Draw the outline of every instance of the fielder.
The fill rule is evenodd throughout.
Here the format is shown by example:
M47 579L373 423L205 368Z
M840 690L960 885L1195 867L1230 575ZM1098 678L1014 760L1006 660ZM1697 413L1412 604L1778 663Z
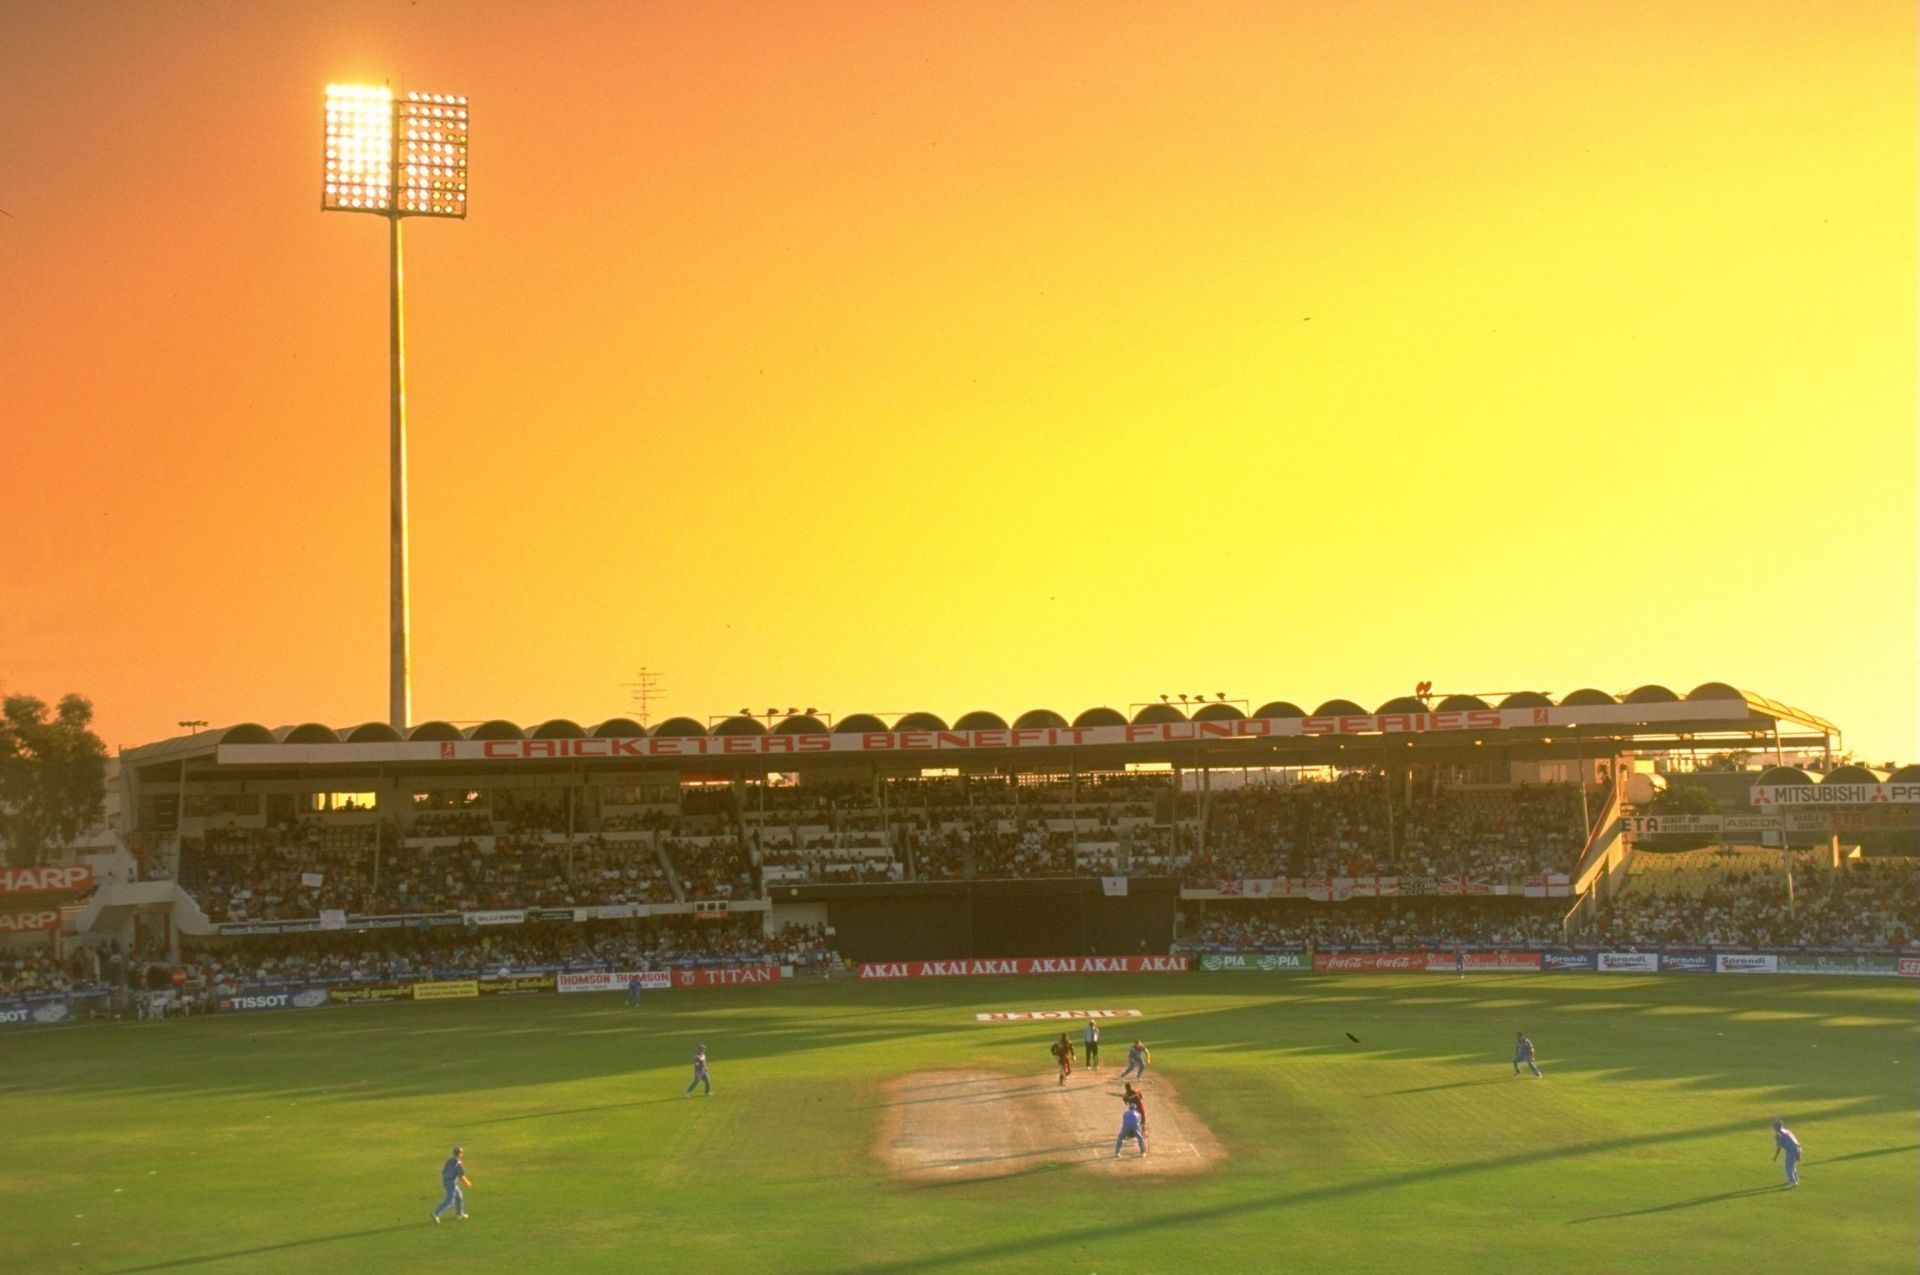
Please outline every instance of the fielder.
M1129 1076L1138 1075L1143 1081L1150 1061L1150 1051L1141 1040L1136 1040L1129 1049L1127 1064L1120 1077L1123 1081Z
M442 1212L451 1206L460 1220L466 1220L469 1216L465 1209L463 1187L471 1187L471 1182L464 1172L463 1149L457 1146L452 1149L452 1155L443 1165L441 1174L446 1196L430 1215L435 1225L440 1222Z
M1148 1149L1142 1125L1142 1118L1138 1109L1130 1105L1125 1108L1119 1134L1116 1140L1114 1156L1119 1157L1125 1142L1130 1138L1138 1142L1142 1156L1147 1155Z
M1050 1051L1059 1066L1059 1084L1064 1085L1066 1078L1071 1074L1074 1057L1074 1048L1069 1039L1067 1033L1063 1031L1058 1041L1050 1045Z
M1542 1078L1542 1074L1535 1063L1535 1047L1528 1037L1517 1031L1513 1057L1513 1074L1518 1076L1523 1061L1535 1078Z
M637 973L630 977L627 987L627 1005L631 1007L640 1005L643 988L642 981Z
M1096 1023L1090 1019L1083 1030L1083 1051L1086 1064L1089 1070L1099 1070L1099 1029Z
M1796 1136L1784 1126L1783 1121L1776 1119L1773 1123L1775 1146L1773 1160L1777 1162L1783 1149L1786 1154L1785 1164L1786 1188L1791 1189L1799 1185L1798 1164L1802 1154L1802 1147Z
M682 1096L691 1097L696 1087L704 1086L703 1096L711 1096L711 1088L706 1047L702 1042L698 1047L693 1059L693 1077Z

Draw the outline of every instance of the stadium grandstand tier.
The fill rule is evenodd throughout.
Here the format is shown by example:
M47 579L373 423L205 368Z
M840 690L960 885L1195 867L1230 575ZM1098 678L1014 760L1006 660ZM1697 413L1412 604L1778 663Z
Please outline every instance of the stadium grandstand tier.
M1561 911L1567 933L1627 926L1632 900L1629 844L1620 828L1629 783L1683 752L1827 747L1835 731L1822 719L1713 682L1683 696L1656 686L1615 694L1399 697L1370 713L1357 701L1327 700L1311 713L1282 699L1246 706L1152 704L1064 713L800 717L784 722L671 720L651 729L623 719L596 727L422 724L407 732L238 726L135 749L124 755L125 811L144 880L179 880L181 932L249 939L262 933L495 914L517 923L729 911L765 928L859 917L873 943L926 944L928 955L1000 954L1037 943L1077 942L1086 951L1164 947L1181 908L1190 927L1226 924L1213 911L1238 899L1276 908L1260 932L1302 942L1355 938L1355 926L1401 942L1416 917L1435 941L1543 939L1546 914ZM86 923L108 925L166 906L163 893L87 909ZM1535 900L1539 913L1478 910L1476 898ZM906 916L891 939L870 925L889 909ZM1360 906L1338 918L1293 912L1331 904ZM1397 921L1366 920L1376 901Z

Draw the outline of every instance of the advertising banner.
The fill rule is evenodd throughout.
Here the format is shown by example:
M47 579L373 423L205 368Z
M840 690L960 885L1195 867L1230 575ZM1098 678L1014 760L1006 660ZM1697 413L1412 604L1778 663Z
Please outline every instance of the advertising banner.
M1889 955L1863 954L1782 954L1777 957L1776 972L1784 974L1837 975L1846 976L1878 976L1897 975L1900 971L1900 959Z
M1920 803L1920 783L1821 783L1814 784L1757 785L1750 788L1750 804L1759 807L1783 806L1904 804Z
M1125 876L1102 876L1103 895L1116 897L1127 896L1129 892L1129 879Z
M58 909L36 909L22 912L0 912L0 933L36 932L57 929L60 924L61 915Z
M1659 953L1634 953L1602 952L1598 955L1597 969L1602 972L1657 972L1661 966Z
M673 986L671 973L667 971L649 971L645 972L598 972L560 973L555 978L556 991L566 994L592 992L625 991L631 979L639 978L644 989L657 991Z
M1121 1018L1142 1018L1142 1011L1135 1009L1121 1010L1055 1010L975 1013L975 1021L996 1023L1011 1022L1073 1020L1092 1019L1103 1020Z
M1777 957L1771 954L1721 954L1716 957L1716 971L1720 973L1777 973Z
M859 966L859 978L864 979L900 979L904 978L1093 973L1184 973L1189 967L1189 958L1184 956L1095 956L1091 957L1018 958L864 963Z
M1710 973L1714 971L1714 958L1710 952L1695 950L1687 951L1677 950L1668 950L1661 953L1660 972L1685 972Z
M1549 971L1592 971L1598 968L1596 955L1592 953L1547 951L1542 953L1542 968Z
M421 1001L476 998L479 994L477 980L468 979L417 983L412 986L413 999Z
M1316 971L1365 971L1404 972L1425 971L1428 967L1428 954L1423 952L1324 952L1314 954L1313 967ZM1452 958L1448 957L1448 968L1452 968Z
M556 977L550 974L483 977L478 980L478 993L483 996L507 994L520 994L554 992L556 987Z
M253 1012L269 1010L306 1009L321 1007L329 1003L329 990L323 987L261 987L247 986L234 993L221 995L215 1000L214 1007L217 1013Z
M1464 963L1467 972L1539 970L1542 966L1541 953L1533 951L1472 952L1465 953Z
M54 893L91 889L94 883L91 866L83 865L0 868L0 895Z
M670 757L691 759L748 756L771 758L821 754L956 753L979 750L1088 748L1115 745L1156 746L1284 737L1436 734L1573 725L1747 719L1749 711L1744 700L1440 710L1405 713L1323 714L1303 717L1163 722L1080 727L1009 727L965 730L917 729L833 733L549 739L468 740L305 744L219 744L215 753L219 765L342 764L396 762L462 762Z
M759 966L699 967L672 971L673 985L677 987L704 987L777 982L782 981L783 971L781 966L765 965Z
M333 1004L346 1004L390 1003L412 999L412 984L377 984L329 988L329 999Z
M1898 961L1897 973L1902 976L1913 977L1920 977L1920 958L1906 957L1900 957Z
M1303 952L1293 953L1207 953L1198 957L1198 969L1205 971L1258 971L1267 972L1307 970L1311 968L1310 958Z
M22 999L0 1000L0 1029L67 1022L72 1016L71 1005L64 999L26 1000Z
M480 911L468 911L461 914L464 922L471 926L488 926L525 923L526 911L519 909L495 909Z
M318 917L294 920L222 922L218 928L222 935L245 935L306 932L322 928Z

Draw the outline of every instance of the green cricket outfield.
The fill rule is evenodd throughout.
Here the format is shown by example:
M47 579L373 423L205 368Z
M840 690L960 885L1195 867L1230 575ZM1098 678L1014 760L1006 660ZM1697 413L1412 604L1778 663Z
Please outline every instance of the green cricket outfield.
M842 981L652 993L635 1009L617 995L511 997L21 1030L0 1037L0 1271L357 1271L1048 1272L1371 1271L1498 1272L1913 1271L1920 1248L1920 1064L1913 983L1847 978L1553 974L1428 975L1201 974ZM1105 1024L1106 1070L1073 1083L1112 1091L1131 1036L1152 1046L1154 1074L1217 1146L1204 1170L1175 1175L1128 1171L1095 1143L949 1182L897 1175L880 1153L908 1076L962 1071L1034 1080L1034 1105L1054 1081L1045 1047L1061 1023L976 1023L976 1012L1137 1008L1143 1017ZM432 1224L440 1164L456 1141L467 1149L470 1221ZM1770 1156L1776 1116L1806 1145L1802 1188L1788 1192ZM1517 1029L1535 1040L1546 1079L1514 1078L1508 1057ZM683 1098L696 1043L712 1054L713 1097ZM967 1135L992 1103L948 1113ZM1001 1104L1016 1129L1047 1108Z

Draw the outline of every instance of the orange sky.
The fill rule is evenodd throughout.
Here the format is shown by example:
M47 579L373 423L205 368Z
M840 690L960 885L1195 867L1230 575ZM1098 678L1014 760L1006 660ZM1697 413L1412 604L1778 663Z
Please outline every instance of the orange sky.
M1444 692L1729 681L1833 717L1870 761L1916 756L1915 14L1907 1L1052 4L61 3L0 8L0 422L7 462L0 558L0 686L93 696L110 746L152 741L181 720L353 723L386 711L385 248L378 219L318 211L322 87L357 78L471 97L472 217L408 226L416 719L616 715L640 664L661 671L667 711L1077 709L1180 691L1374 704L1429 678Z

